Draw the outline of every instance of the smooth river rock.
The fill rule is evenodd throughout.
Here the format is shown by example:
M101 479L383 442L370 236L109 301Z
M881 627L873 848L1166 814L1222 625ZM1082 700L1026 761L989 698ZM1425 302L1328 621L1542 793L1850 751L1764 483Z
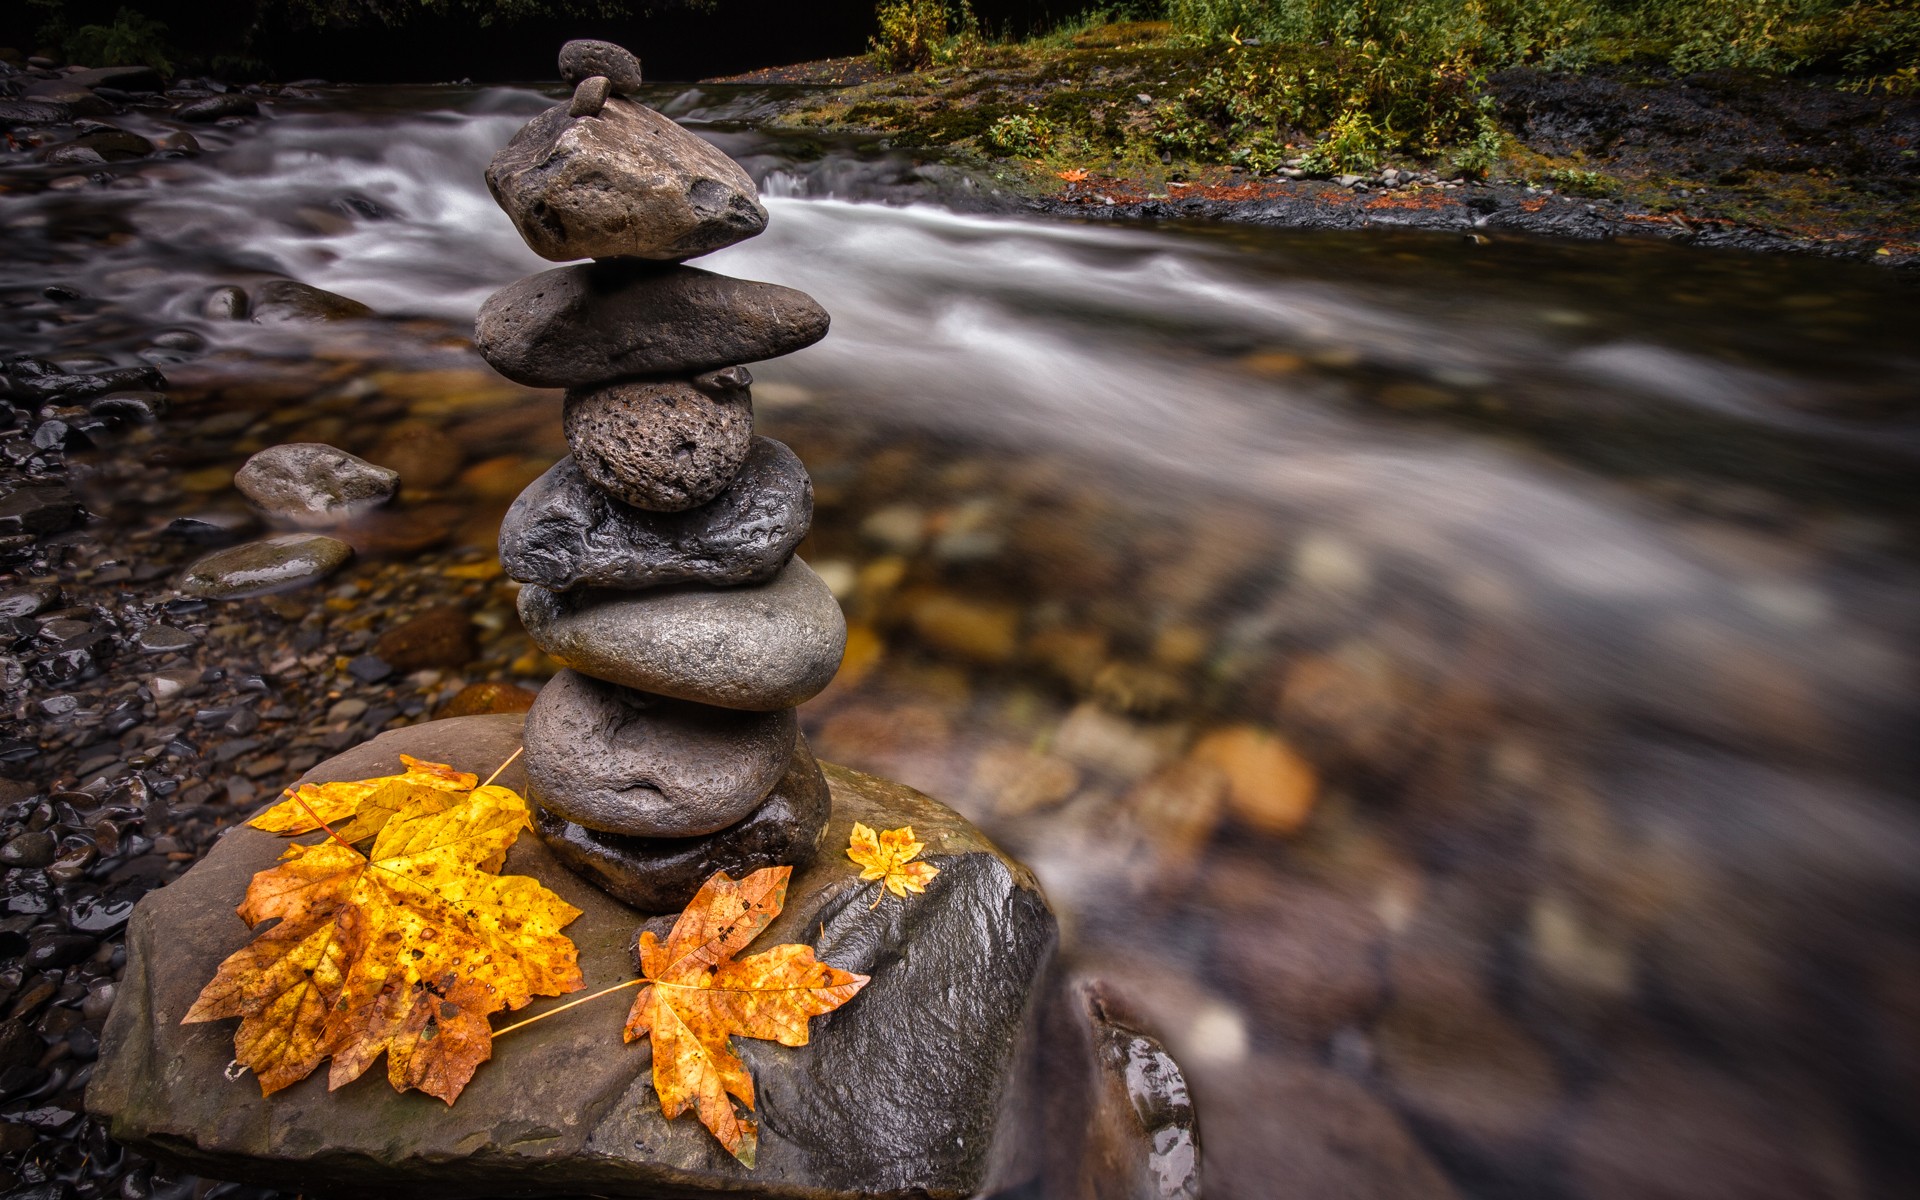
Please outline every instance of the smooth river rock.
M734 1192L775 1200L843 1200L881 1196L957 1200L1004 1185L993 1173L997 1127L1011 1132L1029 1118L1000 1115L1019 1061L1031 1001L1056 941L1054 918L1032 877L950 809L897 784L826 765L833 808L821 855L792 879L784 911L748 950L801 941L832 965L873 977L845 1007L812 1023L808 1047L734 1039L755 1080L761 1144L752 1172L729 1157L691 1114L665 1121L651 1085L648 1042L622 1043L623 1002L585 1004L500 1040L455 1105L390 1088L378 1063L355 1083L329 1093L324 1070L266 1100L251 1076L228 1077L234 1022L180 1025L180 1019L221 960L251 937L234 912L252 874L273 864L287 840L238 826L185 876L141 900L127 930L128 959L86 1099L120 1142L203 1174L313 1194L442 1198L602 1196L661 1198ZM389 732L306 773L305 781L366 778L399 770L401 752L487 776L519 747L520 717L504 715L438 721ZM629 950L643 916L561 866L537 837L521 836L504 869L536 877L584 913L565 930L579 948L586 993L634 977ZM878 829L911 825L939 873L922 896L882 899L842 852L856 819ZM514 761L498 782L523 791L527 778Z
M725 154L657 112L628 100L613 98L595 116L573 118L568 104L556 105L533 119L496 155L485 174L489 188L534 252L553 261L621 256L673 262L707 253L761 233L767 219L750 176Z
M639 91L643 83L641 61L628 50L614 43L595 39L573 39L563 44L558 57L558 67L561 79L569 85L577 85L594 76L606 77L614 95L631 97Z
M696 377L693 381L631 382L568 392L563 409L563 431L578 468L595 484L626 503L652 511L675 512L705 504L726 488L742 467L752 444L753 417L747 371L736 367Z
M758 807L736 824L700 838L634 838L592 831L544 808L543 792L535 785L529 797L536 802L535 828L554 856L570 869L641 912L674 913L682 909L706 879L721 869L737 879L757 869L784 864L802 868L812 863L820 848L832 805L825 778L802 738L797 741L786 771Z
M313 533L288 533L215 551L191 563L176 584L186 594L213 599L241 598L291 590L325 578L353 558L352 546L336 539Z
M568 456L520 493L501 524L499 544L501 563L511 578L561 591L583 586L640 589L690 581L719 585L761 582L779 572L810 528L813 500L811 481L797 456L782 443L757 436L741 469L723 492L704 505L677 513L652 513L622 503L591 483Z
M629 377L685 375L787 355L821 340L829 329L829 315L805 292L774 284L734 278L695 268L614 261L558 268L523 278L498 291L483 305L476 323L475 345L499 374L534 387L581 387Z
M755 713L703 705L631 690L568 670L560 672L541 690L525 722L527 772L545 807L591 830L643 837L685 838L714 833L741 820L764 798L788 767L799 732L792 709Z
M252 455L233 477L236 487L256 508L269 517L308 527L327 527L343 524L356 514L390 501L400 484L398 473L321 442L275 445Z
M825 583L797 556L766 584L729 588L684 585L638 592L585 589L559 594L532 584L521 588L518 611L533 641L544 651L584 674L641 690L707 704L761 711L793 707L819 693L836 673L846 644L845 616Z

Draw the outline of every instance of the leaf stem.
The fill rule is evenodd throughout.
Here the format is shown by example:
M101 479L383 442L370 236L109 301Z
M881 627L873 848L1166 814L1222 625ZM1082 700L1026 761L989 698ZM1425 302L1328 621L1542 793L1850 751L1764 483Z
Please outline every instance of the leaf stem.
M479 786L484 788L491 785L500 775L509 766L524 753L524 745L514 751L512 755L506 760Z
M506 1034L564 1011L618 991L649 983L646 978L640 977L617 984L573 1001L555 1007L538 1014L492 1032L492 1038L497 1039Z
M343 838L327 824L298 792L294 791L291 796L306 812L310 818L334 840L350 850L354 850L353 846Z

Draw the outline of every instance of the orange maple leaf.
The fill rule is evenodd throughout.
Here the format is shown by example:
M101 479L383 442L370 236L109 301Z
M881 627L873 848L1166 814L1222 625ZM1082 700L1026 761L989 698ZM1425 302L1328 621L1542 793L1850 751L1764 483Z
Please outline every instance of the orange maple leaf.
M473 787L474 778L439 765L408 762L406 775L376 781L355 803L355 823L366 820L374 843L364 856L331 827L324 842L289 846L278 865L256 873L238 913L251 927L278 918L265 932L224 960L181 1023L242 1018L235 1036L236 1060L256 1073L264 1096L298 1082L330 1056L329 1089L352 1082L385 1052L394 1089L418 1088L451 1104L491 1051L490 1013L582 987L575 946L560 930L581 913L531 877L497 875L509 846L530 823L526 801L504 786ZM437 785L399 788L405 800L370 811L382 787L419 772L440 780L459 774L467 791Z
M863 868L861 880L881 882L882 890L870 907L876 907L887 890L904 899L908 892L923 893L926 885L939 873L939 868L929 863L913 861L924 848L924 843L916 841L911 826L876 833L872 828L856 821L852 829L848 857Z
M1089 173L1086 169L1074 168L1057 172L1057 177L1069 183L1076 183L1083 182L1089 178Z
M663 944L650 932L642 932L639 947L644 986L632 1005L625 1027L626 1041L651 1036L653 1082L664 1116L671 1119L694 1107L701 1122L738 1161L752 1169L757 1155L757 1122L734 1108L729 1095L751 1110L755 1105L752 1076L728 1044L731 1035L771 1040L793 1047L809 1044L809 1019L835 1010L859 992L870 977L843 971L816 960L811 946L787 943L739 960L735 958L783 908L791 866L760 869L739 881L717 871L690 901Z

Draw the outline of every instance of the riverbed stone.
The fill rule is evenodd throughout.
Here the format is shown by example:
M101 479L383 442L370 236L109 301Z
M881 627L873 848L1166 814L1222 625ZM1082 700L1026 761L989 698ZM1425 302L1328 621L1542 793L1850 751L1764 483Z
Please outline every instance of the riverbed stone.
M567 103L550 108L529 122L493 160L485 174L489 188L534 252L553 261L623 256L674 262L707 253L761 233L768 219L749 176L722 152L650 108L615 97L595 117L572 118Z
M820 692L836 673L847 640L845 619L827 584L796 556L768 583L725 589L692 584L635 592L583 589L561 594L535 585L524 585L518 596L519 614L536 646L584 674L637 689L711 705L764 711L796 706Z
M811 482L798 457L782 443L757 436L740 471L721 493L703 506L675 513L653 513L624 504L591 483L569 456L563 459L519 495L501 524L499 549L502 564L511 578L561 591L582 587L640 589L690 581L721 585L762 582L780 571L810 528L813 499Z
M751 1172L730 1158L690 1114L666 1121L651 1087L648 1042L622 1043L620 1001L581 1006L500 1040L455 1105L389 1088L378 1065L355 1083L329 1093L325 1070L265 1100L252 1077L228 1078L234 1023L179 1024L217 964L251 937L233 910L254 873L272 865L288 840L236 826L187 874L139 902L127 931L128 962L104 1034L87 1101L121 1143L207 1176L321 1194L441 1198L509 1195L659 1197L742 1192L774 1200L849 1200L880 1195L954 1200L990 1189L997 1131L1031 1001L1056 939L1054 920L1032 876L951 810L906 787L827 765L832 811L821 856L792 879L784 911L749 949L805 942L826 962L873 978L852 1002L811 1024L812 1043L797 1049L745 1038L733 1043L753 1074L761 1133L757 1166ZM306 773L303 782L367 778L398 771L401 752L486 776L520 748L521 719L508 715L438 721L389 732ZM561 866L538 837L522 836L508 854L505 871L535 877L583 912L565 931L577 946L589 990L633 977L630 948L642 915ZM922 896L882 899L842 852L855 820L876 828L912 827L939 873ZM497 781L524 793L527 776L514 761Z
M178 588L187 594L212 599L241 598L295 589L326 578L352 558L353 550L347 543L316 533L288 533L215 551L193 562L178 580Z
M235 487L265 516L305 527L322 528L343 524L357 514L390 501L398 487L399 475L325 443L291 443L273 446L252 455L234 476Z
M568 392L563 410L563 431L577 466L592 482L628 504L653 511L676 512L702 505L716 497L737 475L751 447L753 420L748 375L742 368L731 368L686 381L630 382Z
M563 44L558 57L558 67L561 79L569 85L577 85L595 76L607 78L614 94L625 97L636 95L643 84L641 61L627 49L611 42L594 39L573 39Z
M640 692L564 669L546 684L526 716L527 772L547 809L594 831L643 837L684 838L714 833L741 820L760 803L787 768L799 731L792 709L760 713L721 708Z
M250 308L252 322L264 325L310 324L344 320L363 319L376 315L369 306L345 296L293 280L271 280L258 285L253 291Z
M530 784L536 831L559 862L641 912L670 913L681 911L705 880L721 869L738 878L761 868L786 864L802 868L812 863L820 849L832 805L824 775L802 738L797 740L785 772L757 807L735 824L709 835L690 838L635 838L590 830L546 809L539 786Z
M688 376L734 364L754 362L793 353L822 339L829 329L829 315L805 292L775 284L734 278L691 267L613 261L560 268L525 277L496 292L481 308L476 324L475 345L493 368L512 380L535 387L582 387L624 378L647 376Z

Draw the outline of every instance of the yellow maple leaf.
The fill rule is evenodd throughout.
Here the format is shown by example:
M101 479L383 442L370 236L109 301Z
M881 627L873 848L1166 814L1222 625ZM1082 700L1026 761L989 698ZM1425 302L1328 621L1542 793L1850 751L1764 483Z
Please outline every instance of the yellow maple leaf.
M424 761L402 754L403 773L358 781L309 784L285 792L286 799L252 818L248 824L266 832L288 835L309 833L352 817L368 804L389 816L421 790L471 791L479 781L476 775L458 771L448 765ZM337 829L347 841L356 842L377 833L377 827L351 833Z
M860 878L867 881L880 881L884 889L904 899L908 892L923 893L926 886L940 871L930 863L912 861L924 848L924 843L916 841L911 826L879 832L857 821L853 826L847 856L863 868ZM876 907L884 895L882 891L871 907Z
M251 927L277 918L277 923L224 961L181 1023L242 1018L235 1036L236 1060L257 1074L264 1096L295 1083L331 1056L329 1089L352 1082L385 1052L394 1089L418 1088L451 1104L491 1051L490 1013L582 987L575 946L560 930L581 913L531 877L497 875L510 845L530 823L526 801L506 787L486 786L466 791L426 784L386 816L365 856L335 835L315 845L291 845L276 866L256 873L238 913ZM363 814L378 788L359 797Z
M738 881L719 871L693 897L662 944L649 930L639 939L641 974L646 982L630 1010L624 1033L626 1041L651 1036L653 1082L664 1116L672 1120L693 1106L702 1124L745 1166L753 1168L757 1154L757 1122L734 1108L729 1095L751 1110L755 1105L752 1076L729 1046L730 1035L772 1040L793 1048L809 1044L809 1019L838 1009L862 989L869 979L817 961L810 946L786 943L743 959L735 958L782 909L791 867L762 868Z

